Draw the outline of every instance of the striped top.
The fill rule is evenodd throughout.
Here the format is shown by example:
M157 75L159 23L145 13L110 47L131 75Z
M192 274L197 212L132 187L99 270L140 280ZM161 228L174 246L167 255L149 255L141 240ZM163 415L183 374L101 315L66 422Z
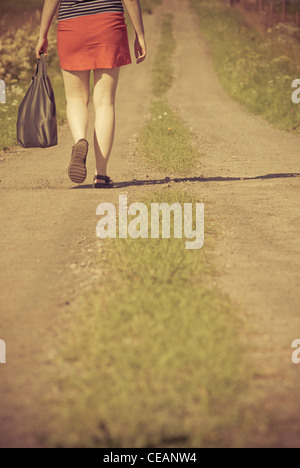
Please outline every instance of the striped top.
M59 21L65 20L73 18L101 13L112 12L124 12L122 1L123 0L75 0L62 0L60 6L58 20Z

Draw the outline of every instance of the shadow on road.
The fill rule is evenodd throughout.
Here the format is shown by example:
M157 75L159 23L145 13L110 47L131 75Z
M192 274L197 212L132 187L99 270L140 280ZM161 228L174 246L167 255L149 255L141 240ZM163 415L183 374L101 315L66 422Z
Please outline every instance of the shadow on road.
M269 174L260 176L250 177L205 177L196 177L176 178L172 179L168 177L164 179L158 179L154 180L150 179L142 180L135 180L120 182L116 182L114 186L115 189L124 188L132 186L140 186L161 185L170 183L199 182L205 183L206 182L233 182L238 181L259 180L280 179L300 177L300 173L280 173L278 174ZM74 189L90 189L94 186L90 185L81 185L71 188Z

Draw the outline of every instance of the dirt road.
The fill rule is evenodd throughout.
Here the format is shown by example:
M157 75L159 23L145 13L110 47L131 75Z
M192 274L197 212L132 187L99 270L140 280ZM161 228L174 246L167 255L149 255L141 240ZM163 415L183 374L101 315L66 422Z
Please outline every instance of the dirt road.
M176 80L169 96L170 103L194 130L204 154L200 173L190 173L191 178L203 177L204 181L184 182L185 186L206 203L207 215L215 224L218 235L216 246L216 262L220 272L217 282L239 307L239 317L242 321L242 338L247 345L256 373L249 403L261 401L264 408L277 418L274 437L279 445L300 446L299 401L297 397L300 380L300 368L291 363L291 342L300 336L299 302L300 298L299 280L300 222L299 178L284 175L300 173L300 166L298 154L300 138L275 130L261 120L252 116L229 98L221 88L212 66L207 47L200 35L194 15L188 10L188 0L166 0L154 15L145 16L151 55L146 64L137 68L124 67L118 95L118 129L110 173L113 179L120 182L136 179L159 180L173 174L162 174L148 167L134 154L134 136L147 116L148 108L150 67L158 36L158 16L165 11L174 12L177 47L175 60ZM94 191L89 184L76 189L68 180L66 172L72 139L67 127L60 130L60 146L47 150L31 150L1 155L5 160L0 162L0 181L1 202L0 225L1 238L0 281L1 339L6 340L8 364L1 367L0 447L38 446L39 414L43 411L38 402L47 368L56 339L62 339L65 324L60 321L60 311L79 297L101 274L98 258L101 248L95 237L96 206L103 201L118 203L119 193L127 193L130 198L138 200L147 192L155 190L159 185L138 186L126 184L110 192ZM93 156L91 151L88 166L90 184L93 176ZM269 174L278 174L270 178L255 178ZM228 177L238 180L221 180Z
M291 342L300 338L300 183L299 136L278 131L259 118L251 115L228 97L220 85L213 69L208 48L200 34L198 21L188 9L188 1L176 0L171 2L176 12L180 10L180 14L175 14L175 27L178 46L175 60L177 81L169 96L170 102L196 133L205 154L203 172L208 182L190 184L190 189L206 201L207 216L214 220L218 231L218 240L216 246L216 261L220 274L218 283L234 302L238 304L243 322L243 338L256 370L250 403L261 398L263 406L274 418L274 438L281 446L300 445L300 403L299 398L300 368L291 363ZM226 181L221 178L235 178L244 180ZM210 177L221 180L209 181Z
M101 275L99 257L102 248L96 237L96 209L99 203L107 201L118 204L119 193L128 193L129 198L152 189L147 187L123 188L121 183L137 179L146 179L147 166L136 160L133 141L140 127L147 118L149 98L151 64L159 30L154 15L146 15L145 20L153 46L149 53L149 60L139 67L134 65L123 68L118 92L117 133L110 169L110 176L122 186L111 191L98 191L92 189L94 169L93 150L91 149L88 161L88 178L85 185L77 187L69 181L66 173L73 143L68 127L60 128L59 147L43 150L37 149L23 151L17 148L1 155L0 170L1 213L0 218L1 251L0 266L1 272L0 281L1 339L5 340L7 349L7 364L1 368L0 393L1 397L0 414L0 447L33 446L38 445L38 415L42 410L37 403L42 390L43 376L47 374L47 363L51 361L51 350L63 332L60 317L61 310L77 299ZM152 170L151 175L158 180L162 175ZM92 125L90 125L89 139L92 143ZM91 106L91 121L93 118L93 110Z

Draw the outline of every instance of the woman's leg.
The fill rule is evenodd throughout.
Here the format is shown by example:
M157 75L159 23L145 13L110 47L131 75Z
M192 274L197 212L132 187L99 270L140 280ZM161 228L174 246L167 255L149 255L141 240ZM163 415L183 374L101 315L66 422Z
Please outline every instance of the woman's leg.
M81 139L86 139L88 123L88 109L90 89L90 71L67 71L63 70L63 74L67 104L67 116L70 127L75 143L76 143Z
M119 75L120 68L115 68L113 69L100 69L94 70L94 95L95 117L95 125L94 140L96 163L96 175L107 176L107 166L113 145L115 129L115 99Z

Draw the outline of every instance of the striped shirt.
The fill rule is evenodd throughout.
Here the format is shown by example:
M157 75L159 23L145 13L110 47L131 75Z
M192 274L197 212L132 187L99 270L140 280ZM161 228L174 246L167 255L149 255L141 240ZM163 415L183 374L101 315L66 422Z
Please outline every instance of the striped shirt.
M124 11L123 7L122 0L82 0L78 1L68 0L62 0L60 6L58 20L59 21L65 20L73 18L101 13L112 12L118 12L123 13Z

